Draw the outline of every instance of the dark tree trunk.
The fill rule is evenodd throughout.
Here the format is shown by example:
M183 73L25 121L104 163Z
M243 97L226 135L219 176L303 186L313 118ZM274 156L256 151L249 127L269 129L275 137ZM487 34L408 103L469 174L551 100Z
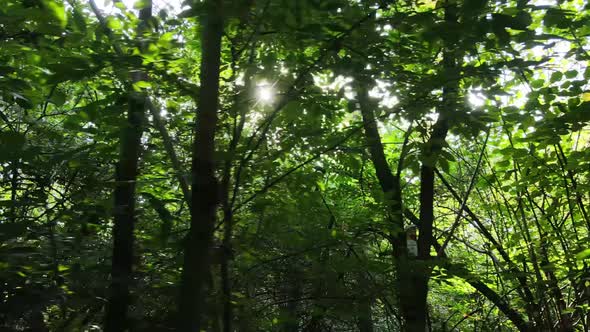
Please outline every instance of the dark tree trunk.
M300 303L302 295L301 272L294 267L288 267L285 272L281 282L283 301L280 305L279 308L281 318L280 325L280 331L289 332L298 332L300 323L299 318Z
M130 292L130 285L132 281L132 268L134 259L133 255L135 214L135 187L138 171L138 167L146 107L146 94L138 92L129 92L127 121L122 128L122 134L120 146L120 157L119 162L116 166L116 184L114 194L114 201L113 253L112 260L110 293L106 309L105 324L104 328L105 332L125 331L130 329L127 313L131 301ZM139 35L146 27L147 22L151 17L151 1L147 6L140 11L140 18L142 22L138 30ZM140 72L133 72L132 81L146 80L147 76Z
M429 274L426 268L426 263L430 258L430 250L433 239L434 205L434 191L435 167L438 156L444 145L449 127L448 119L456 108L459 86L459 70L456 46L448 40L443 53L443 72L447 83L443 87L442 104L438 113L438 118L433 127L432 133L422 154L422 164L420 172L420 219L418 245L418 257L424 264L416 265L423 268L415 272L412 279L415 299L415 303L413 320L407 322L407 331L425 331L427 327L427 302ZM446 4L444 18L447 24L456 24L458 18L456 5Z
M359 299L358 308L358 318L357 325L360 332L373 332L374 330L373 317L372 313L373 295L369 293L369 294L364 295ZM358 274L358 281L360 289L370 289L369 285L369 281L367 277L363 271Z
M233 251L232 247L233 227L233 204L235 197L230 198L229 192L231 184L233 159L245 124L246 112L250 104L248 97L252 87L253 76L252 63L254 57L251 54L249 66L245 73L245 84L243 89L235 97L233 108L234 127L233 129L232 138L228 147L228 154L229 158L225 161L224 166L221 184L223 217L224 233L222 246L224 251L221 262L220 270L221 274L223 313L223 331L228 332L232 331L233 316L233 309L231 293L231 268L230 263Z
M13 223L17 221L17 213L16 209L18 204L16 204L19 184L19 173L18 169L20 164L19 159L12 160L11 183L11 201L15 203L11 205L8 219Z
M378 129L373 110L376 104L369 99L367 87L360 83L357 87L358 100L363 121L363 126L370 154L370 158L374 166L378 180L389 208L391 222L390 227L395 257L407 256L405 231L404 231L401 189L399 178L393 174L387 162Z
M358 99L363 120L363 125L370 154L370 157L389 209L391 223L389 232L391 236L390 239L393 249L394 263L396 270L398 301L403 319L404 329L408 331L424 331L426 320L425 304L421 306L416 295L419 289L415 288L420 285L418 277L421 273L409 258L407 254L406 237L404 229L402 195L399 177L393 174L387 162L377 127L373 109L377 105L369 99L367 87L361 81L357 88Z
M376 171L376 174L390 208L392 223L391 235L397 273L399 303L404 321L404 330L409 331L425 331L427 327L427 301L429 272L426 264L413 262L408 259L403 221L402 195L400 187L399 178L392 173L386 160L373 112L372 103L369 98L367 88L361 80L357 87L358 97L371 158ZM444 71L447 76L448 83L443 87L443 104L439 113L439 117L433 128L433 132L427 145L427 149L423 153L423 162L421 170L420 206L420 218L418 246L418 260L427 261L430 256L434 216L434 171L437 158L444 144L448 130L448 113L454 109L457 99L459 82L456 52L452 46L446 49L444 53ZM456 8L452 6L445 10L445 19L449 22L457 22Z
M140 141L143 130L143 124L145 100L143 96L132 92L129 97L129 108L126 126L123 130L123 136L121 142L120 160L116 168L116 179L114 215L112 268L111 273L111 292L107 306L105 331L125 331L127 324L127 309L130 303L129 288L132 279L133 249L134 237L133 233L135 220L135 184L138 171L138 162L140 151Z
M233 218L231 208L227 209L224 206L224 234L222 248L222 254L220 267L223 310L223 332L232 332L233 314L233 309L231 293L230 259L231 257L232 248Z
M201 35L201 47L202 51L201 68L201 88L199 94L196 130L194 136L192 170L191 225L185 243L182 277L180 288L178 326L178 331L200 331L203 312L203 287L209 273L209 250L211 246L217 205L219 200L218 185L215 175L214 144L217 120L217 112L219 100L219 82L221 47L221 42L223 30L222 7L222 0L213 0L206 3L206 14L201 17L202 30Z

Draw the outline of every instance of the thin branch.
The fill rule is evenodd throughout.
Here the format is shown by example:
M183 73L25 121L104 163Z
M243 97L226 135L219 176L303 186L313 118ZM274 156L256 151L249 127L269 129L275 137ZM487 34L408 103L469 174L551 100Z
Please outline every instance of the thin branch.
M446 238L441 247L441 251L445 249L449 242L453 233L458 226L463 214L463 210L464 210L471 191L474 186L476 178L477 179L483 156L487 146L487 144L491 130L492 129L488 128L481 152L480 152L476 166L476 167L470 181L468 188L462 201L456 218L449 232L449 236Z
M400 178L402 170L403 170L403 165L406 157L409 151L407 148L409 141L409 139L413 129L413 123L411 123L406 132L404 136L404 140L403 142L397 167L396 176L398 178ZM384 144L388 144L386 143L381 143Z
M149 110L152 115L154 124L160 135L164 144L164 147L171 161L176 176L181 188L185 202L187 203L190 208L191 205L190 201L191 194L189 185L187 179L183 176L181 163L175 150L172 140L160 115L160 111L149 98L146 98L146 103Z
M472 316L474 314L482 310L480 309L482 308L476 308L476 309L468 313L463 315L463 316L451 329L451 331L453 331L464 321L468 318Z
M325 149L315 154L311 157L300 164L292 168L285 173L266 184L264 187L256 192L236 206L234 207L232 211L235 212L248 203L255 199L258 195L265 193L269 189L287 177L291 174L312 162L320 157L325 154L337 148L345 142L362 128L362 126L358 126L350 130L349 133L332 145Z

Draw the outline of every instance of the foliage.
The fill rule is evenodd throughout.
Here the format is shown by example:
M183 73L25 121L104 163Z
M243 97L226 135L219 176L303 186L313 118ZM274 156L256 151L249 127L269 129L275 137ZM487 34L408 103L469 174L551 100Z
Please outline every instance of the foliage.
M587 331L590 327L590 126L590 7L582 1L464 1L221 0L224 23L221 53L218 122L215 128L214 172L220 191L205 193L219 198L211 250L204 254L211 267L206 272L206 306L201 318L207 331L393 331L404 329L398 267L390 197L384 192L364 121L362 91L368 91L386 163L400 181L405 228L421 222L423 165L435 168L433 240L428 259L412 259L410 265L428 275L428 327L434 331L471 330L508 331L522 329L509 313L521 317L531 331ZM191 221L190 199L181 187L196 179L191 164L200 100L204 26L211 2L188 1L177 11L158 1L136 1L134 8L116 0L110 7L74 0L5 0L0 10L0 324L6 331L100 331L112 284L113 226L118 207L113 197L121 182L118 176L133 95L145 96L138 171L133 195L135 220L129 330L164 331L175 328L185 240ZM442 115L449 132L440 140L435 131ZM150 8L152 16L143 20L138 11ZM448 65L449 54L454 55L457 66ZM456 20L449 20L448 11L455 10ZM449 88L457 89L449 104Z

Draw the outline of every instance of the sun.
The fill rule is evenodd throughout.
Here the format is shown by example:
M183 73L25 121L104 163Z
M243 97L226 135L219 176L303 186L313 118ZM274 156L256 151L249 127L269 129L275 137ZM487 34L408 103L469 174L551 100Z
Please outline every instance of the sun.
M264 104L271 104L274 98L274 90L272 86L266 83L264 84L258 85L257 90L257 97L258 101Z

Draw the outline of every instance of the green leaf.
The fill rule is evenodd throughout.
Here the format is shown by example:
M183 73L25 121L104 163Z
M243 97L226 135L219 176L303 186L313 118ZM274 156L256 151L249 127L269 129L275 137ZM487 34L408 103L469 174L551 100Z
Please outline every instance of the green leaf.
M152 1L144 0L136 0L133 6L134 9L140 10L147 7L151 2Z
M67 81L78 81L94 74L98 68L93 66L88 59L80 56L73 57L62 57L58 61L48 64L47 67L53 74L50 80L53 83L59 83Z
M545 82L543 79L536 79L531 82L531 87L535 88L536 89L543 87Z
M590 258L590 249L585 249L576 254L576 257L575 255L576 260L583 260L589 258Z
M554 83L561 80L563 77L563 73L559 72L554 72L551 74L550 81L552 83Z
M83 33L87 31L86 21L84 17L80 11L78 10L74 10L73 15L73 21L74 25L78 30L79 31Z
M578 74L579 73L575 70L569 70L564 73L566 78L571 79L575 78Z
M61 91L56 89L52 95L50 99L50 100L54 105L59 107L65 104L67 96Z
M44 0L43 3L48 12L52 17L56 19L62 29L66 27L67 23L67 16L64 5L61 2L52 0Z
M147 89L151 87L151 85L149 82L145 81L138 81L133 83L133 89L136 91L142 91L143 89Z
M114 30L119 30L123 28L123 23L118 19L112 17L108 17L107 20L106 24L109 29Z
M551 8L547 10L544 18L544 22L547 27L555 27L564 29L568 27L571 23L569 19L566 16L567 11L555 8Z

